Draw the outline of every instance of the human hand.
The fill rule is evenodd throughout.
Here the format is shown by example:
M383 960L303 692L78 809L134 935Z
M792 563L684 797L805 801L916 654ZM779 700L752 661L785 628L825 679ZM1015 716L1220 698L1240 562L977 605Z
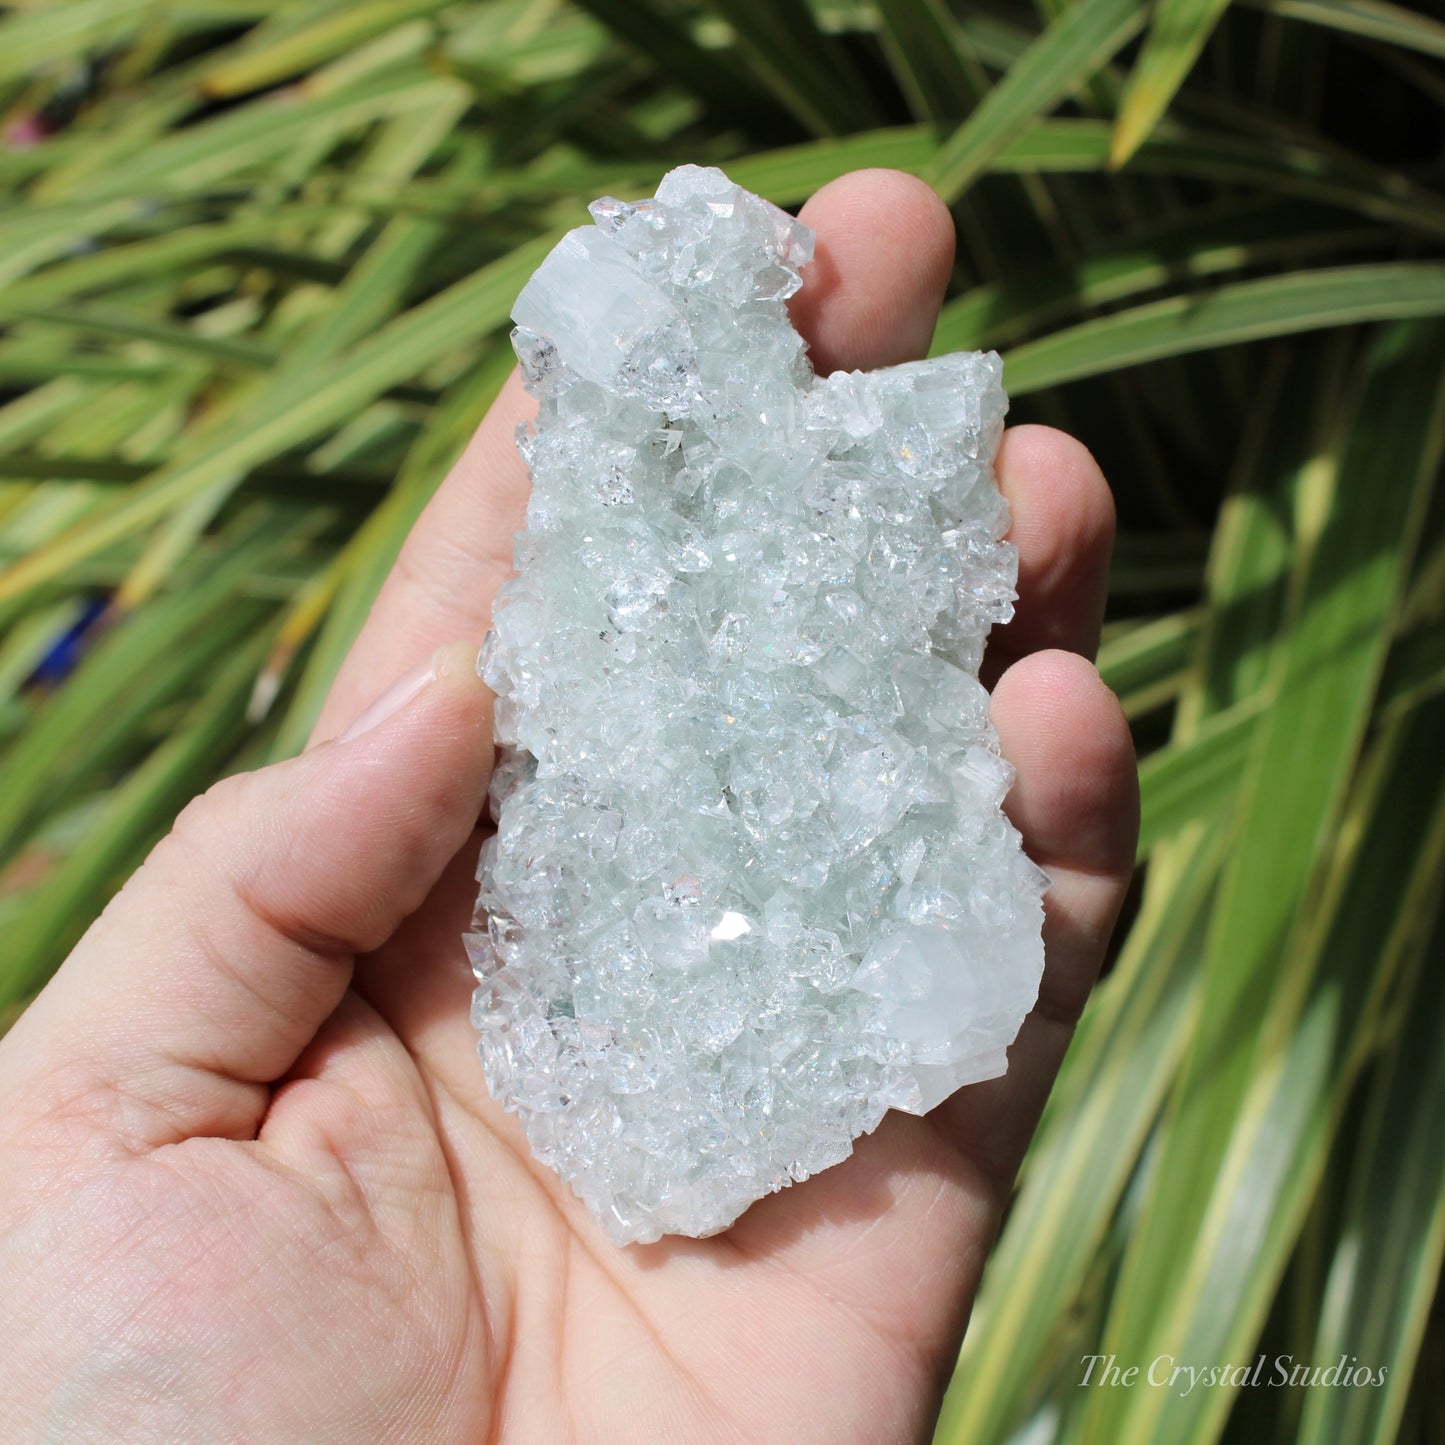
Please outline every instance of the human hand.
M459 941L471 914L480 811L491 764L489 697L471 665L525 508L526 478L511 438L529 403L514 377L417 526L326 703L317 745L298 759L223 783L187 810L0 1047L0 1325L8 1344L0 1381L0 1435L6 1440L904 1441L927 1437L1012 1180L1096 972L1132 867L1137 810L1132 748L1121 712L1092 669L1114 521L1108 490L1087 452L1062 434L1031 426L1008 432L997 464L1021 555L1018 616L989 643L994 721L1019 778L1007 804L1031 856L1048 870L1045 984L1000 1079L965 1089L925 1119L891 1114L844 1164L759 1203L720 1237L616 1249L486 1093L468 1015L472 979ZM803 213L819 234L819 256L793 309L820 370L890 364L925 351L951 265L952 223L931 191L896 172L862 172L824 188ZM433 661L367 710L389 680L429 652Z

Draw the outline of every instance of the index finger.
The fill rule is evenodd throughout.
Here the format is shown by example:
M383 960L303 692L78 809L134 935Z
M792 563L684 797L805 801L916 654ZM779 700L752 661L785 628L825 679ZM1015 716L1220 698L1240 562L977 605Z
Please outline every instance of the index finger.
M514 372L463 453L415 525L334 683L314 733L316 740L338 733L394 678L439 644L460 637L480 637L487 627L496 590L511 572L513 536L524 524L529 478L515 445L515 430L536 408ZM952 265L955 238L947 209L926 184L898 171L872 170L852 173L822 188L804 207L799 217L817 232L816 254L791 312L819 371L873 368L923 356L932 336Z

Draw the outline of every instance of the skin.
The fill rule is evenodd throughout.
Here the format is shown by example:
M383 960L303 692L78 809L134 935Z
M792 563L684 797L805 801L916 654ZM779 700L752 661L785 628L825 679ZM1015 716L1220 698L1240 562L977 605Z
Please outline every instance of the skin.
M1131 871L1137 822L1133 751L1120 709L1093 669L1113 527L1111 494L1086 450L1064 435L1034 426L1008 432L997 465L1021 555L1018 616L989 643L994 721L1019 778L1007 804L1031 854L1054 878L1046 900L1047 977L1001 1079L965 1089L924 1120L893 1114L841 1166L759 1203L721 1237L617 1249L528 1152L517 1125L486 1096L467 1013L472 980L458 940L471 910L478 817L491 764L489 697L471 665L525 505L526 481L511 438L529 403L513 379L415 529L332 691L317 736L333 740L402 672L431 655L430 673L367 714L368 730L218 786L190 806L0 1046L0 1329L0 1436L8 1440L900 1442L927 1438L1014 1175L1095 976ZM819 235L819 258L794 309L820 370L890 364L925 351L953 261L949 214L920 182L878 170L830 184L803 211Z

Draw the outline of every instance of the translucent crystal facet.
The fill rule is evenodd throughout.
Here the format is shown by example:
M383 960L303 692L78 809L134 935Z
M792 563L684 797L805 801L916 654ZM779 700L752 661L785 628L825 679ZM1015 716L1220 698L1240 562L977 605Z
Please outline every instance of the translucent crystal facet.
M817 379L785 308L813 251L810 231L715 170L687 166L668 174L653 201L602 200L546 260L517 300L515 346L540 414L518 439L534 483L514 578L502 587L481 667L496 696L495 836L483 847L476 931L467 940L479 981L473 1012L489 1089L520 1118L537 1158L559 1171L619 1243L720 1231L759 1197L841 1161L890 1107L923 1113L963 1084L996 1075L1038 989L1042 884L1000 807L1013 773L999 755L978 670L987 631L1010 616L1016 563L991 466L1006 406L997 356L972 354Z

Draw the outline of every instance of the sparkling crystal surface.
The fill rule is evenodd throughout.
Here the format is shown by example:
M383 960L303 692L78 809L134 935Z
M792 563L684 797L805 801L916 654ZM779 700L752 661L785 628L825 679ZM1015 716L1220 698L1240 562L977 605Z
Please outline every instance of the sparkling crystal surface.
M964 1084L999 1074L1041 977L1041 875L999 808L1013 774L999 754L978 669L989 627L1010 617L1016 565L991 467L1006 407L997 355L954 355L873 372L816 377L785 307L813 250L810 231L715 170L688 166L668 174L653 201L594 203L594 224L571 233L517 298L514 343L541 414L518 438L534 484L513 578L500 594L481 667L496 696L495 836L483 848L476 929L467 940L479 981L473 1010L488 1087L522 1122L536 1156L567 1180L619 1243L720 1231L760 1196L840 1162L890 1108L924 1113Z

